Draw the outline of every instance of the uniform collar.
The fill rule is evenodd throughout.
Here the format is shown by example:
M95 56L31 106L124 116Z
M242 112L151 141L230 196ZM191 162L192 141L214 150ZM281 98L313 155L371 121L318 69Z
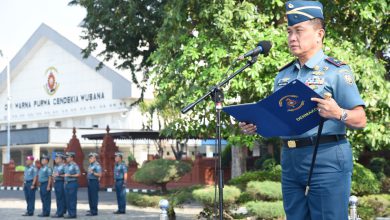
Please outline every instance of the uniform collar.
M326 57L322 49L320 49L317 53L310 58L304 65L305 66L311 69L312 69L322 61ZM301 68L299 62L299 60L296 60L295 65L299 70Z
M320 49L317 53L308 60L305 64L305 66L312 69L317 65L324 59L325 55L322 49Z

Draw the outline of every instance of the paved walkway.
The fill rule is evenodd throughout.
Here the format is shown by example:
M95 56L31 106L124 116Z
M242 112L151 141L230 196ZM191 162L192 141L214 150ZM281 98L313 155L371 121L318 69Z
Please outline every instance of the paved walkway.
M79 219L103 220L110 219L114 220L143 219L159 219L160 210L156 208L143 208L127 205L127 213L124 215L115 215L111 213L117 209L115 193L109 192L99 192L99 215L91 217L85 215L89 209L86 189L80 189L78 193L77 215ZM49 217L38 217L37 215L41 213L42 205L40 199L39 192L36 193L35 214L31 217L26 217L20 216L25 212L26 206L23 191L0 191L0 219L14 220L53 219ZM201 207L185 207L183 208L175 208L176 215L178 220L185 220L196 219L196 215L201 211ZM56 209L54 192L52 198L51 214L54 214Z

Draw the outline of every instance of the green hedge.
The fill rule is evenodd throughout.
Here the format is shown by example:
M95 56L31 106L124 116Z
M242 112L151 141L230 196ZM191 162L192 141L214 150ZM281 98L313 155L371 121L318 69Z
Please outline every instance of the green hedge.
M142 207L158 207L159 205L159 201L164 198L163 196L155 195L140 194L138 193L129 192L127 195L127 200L129 204Z
M239 187L243 189L244 188L245 188L248 182L253 181L275 181L280 182L281 180L281 165L276 165L273 170L267 171L253 171L247 172L241 175L230 180L229 183L230 185L234 185Z
M278 218L283 218L285 215L282 201L271 202L259 201L250 201L252 202L248 202L245 206L247 208L248 212L255 216L259 219L268 220L270 220Z
M214 204L214 186L209 186L203 189L198 189L194 190L192 194L194 199L199 202L203 204L206 208L212 208ZM225 185L223 190L224 194L223 200L225 208L229 207L235 203L239 197L241 193L240 189L234 186L229 186ZM217 190L217 202L218 200L218 188Z
M3 175L4 174L0 173L0 185L3 181Z
M159 194L145 194L135 193L131 192L127 194L127 199L128 203L135 206L144 207L158 207L158 204L161 199L167 199L169 202L171 206L177 207L183 205L184 203L193 201L194 199L192 196L192 191L201 187L202 186L191 186L193 187L180 188L182 189L169 190L167 194L163 195Z
M266 181L262 182L256 181L252 181L247 184L247 188L246 190L249 195L255 200L272 201L278 200L282 200L282 195L281 184L280 182Z
M380 194L376 195L370 195L361 197L358 202L358 213L360 217L364 220L374 220L376 216L377 217L390 217L390 195L388 194Z
M25 170L25 166L20 165L15 167L15 171L24 171Z
M352 189L351 194L356 195L364 195L375 194L379 193L381 188L381 184L380 181L378 181L376 177L370 170L366 168L362 165L358 163L355 163L354 166L352 178Z

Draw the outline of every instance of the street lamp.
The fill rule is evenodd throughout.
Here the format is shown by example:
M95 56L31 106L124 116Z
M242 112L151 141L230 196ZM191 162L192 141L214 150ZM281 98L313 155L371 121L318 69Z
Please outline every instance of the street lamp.
M11 123L11 100L10 81L10 62L8 58L4 56L1 50L0 51L0 56L4 58L7 62L7 141L6 154L6 158L5 162L6 164L10 162L10 153L11 135L10 131Z

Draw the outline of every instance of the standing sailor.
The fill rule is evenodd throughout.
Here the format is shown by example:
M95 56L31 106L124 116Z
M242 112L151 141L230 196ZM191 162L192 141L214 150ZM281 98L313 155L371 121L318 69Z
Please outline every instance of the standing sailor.
M32 156L27 156L26 159L26 164L24 172L24 184L23 189L27 205L27 209L26 213L23 214L23 216L32 216L34 215L35 205L35 194L36 190L35 186L37 182L37 169L34 165L33 163L34 161L34 157Z
M65 167L65 190L66 206L68 211L68 215L64 216L64 218L68 219L77 217L77 193L79 185L77 180L80 175L80 171L79 167L74 161L75 156L75 152L66 152L66 156L67 164Z
M116 214L125 214L126 212L126 193L125 188L126 190L127 174L127 169L126 164L122 161L123 159L123 153L121 152L117 152L116 151L115 156L114 178L115 183L116 197L117 195L118 210L113 213Z
M55 161L56 165L55 165L53 170L54 186L56 198L56 202L57 208L56 214L51 217L55 218L58 218L63 217L66 211L65 195L64 186L65 162L64 164L66 158L64 154L60 152L57 152L56 155Z
M42 155L40 160L42 167L39 169L38 174L38 181L40 185L40 194L42 205L42 213L37 216L41 217L46 217L50 216L51 204L51 194L52 174L52 170L53 169L48 166L49 159L50 160L49 156L45 155Z
M90 164L88 168L88 172L87 176L88 182L88 198L90 210L88 214L85 215L89 216L94 216L98 215L98 200L99 184L99 180L102 174L102 170L101 166L97 161L97 153L91 152L89 155L89 160Z

